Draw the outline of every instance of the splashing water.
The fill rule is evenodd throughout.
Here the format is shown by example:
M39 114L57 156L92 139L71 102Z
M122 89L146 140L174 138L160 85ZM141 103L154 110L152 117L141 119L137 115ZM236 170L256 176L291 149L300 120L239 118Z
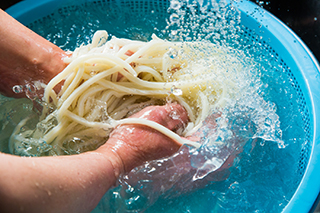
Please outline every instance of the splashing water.
M211 61L203 61L196 66L211 65L234 75L217 75L217 83L228 86L229 90L236 89L233 93L227 93L221 101L226 107L211 109L211 114L205 121L201 129L191 136L202 142L199 150L185 145L172 157L146 163L120 178L117 186L106 194L94 212L209 212L280 212L291 198L300 180L295 174L299 165L299 153L306 140L306 134L303 129L303 116L300 112L298 95L292 86L292 81L285 71L289 69L269 47L258 42L253 43L247 29L240 25L241 13L232 5L222 0L202 1L172 0L161 5L150 1L125 7L111 1L107 3L86 3L82 5L72 6L72 2L46 18L30 24L30 28L62 48L71 50L83 43L88 43L96 30L103 29L113 35L132 39L148 40L153 32L161 38L176 41L210 41L223 49L229 56ZM2 130L0 134L2 151L8 152L6 146L8 138L18 122L29 115L35 118L27 125L22 127L26 131L36 125L37 115L32 109L32 103L27 100L18 107L13 107L17 101L1 97L1 120ZM54 148L35 140L29 144L22 143L21 149L28 155L36 156L49 151ZM70 154L78 153L82 138L72 138L65 145L75 151ZM173 59L181 54L172 48L167 54ZM172 94L178 96L183 95L178 86L171 89ZM195 56L199 53L203 53L203 49L195 50ZM231 88L230 79L237 84ZM138 8L149 8L142 13ZM208 95L211 85L207 85ZM14 88L19 92L19 87ZM66 17L70 18L67 22Z

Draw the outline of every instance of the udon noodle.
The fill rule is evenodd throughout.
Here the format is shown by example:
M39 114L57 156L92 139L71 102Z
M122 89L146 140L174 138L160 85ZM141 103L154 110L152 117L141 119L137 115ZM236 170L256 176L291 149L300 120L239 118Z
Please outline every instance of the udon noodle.
M212 109L222 108L231 98L237 94L236 81L240 81L235 74L239 69L240 63L220 49L208 42L171 42L160 39L154 35L150 42L137 41L112 37L109 41L107 31L96 31L91 44L81 46L74 51L71 57L65 59L69 64L65 69L49 82L45 89L43 101L51 107L44 107L40 120L35 129L21 131L21 127L26 123L29 118L20 123L10 138L10 151L15 154L27 155L24 151L26 144L31 147L50 146L48 150L40 155L51 155L70 154L75 148L77 153L96 148L107 140L109 134L114 127L121 124L140 124L150 126L182 144L189 143L197 147L197 142L192 142L182 138L178 135L186 137L195 133L200 127ZM179 103L187 110L189 117L189 122L179 134L173 132L154 122L142 119L128 118L133 113L149 105L160 105L174 101ZM229 60L228 69L222 69L218 61ZM54 89L57 85L64 83L58 94ZM171 116L175 116L173 111Z

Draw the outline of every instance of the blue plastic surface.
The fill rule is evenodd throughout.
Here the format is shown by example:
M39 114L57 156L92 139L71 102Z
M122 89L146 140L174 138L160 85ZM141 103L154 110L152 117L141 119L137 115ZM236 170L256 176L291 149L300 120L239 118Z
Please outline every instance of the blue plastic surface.
M291 70L295 76L306 99L309 112L312 117L310 122L313 129L313 140L312 149L308 166L301 182L293 197L283 212L295 212L300 213L305 212L309 212L319 193L320 189L320 137L320 129L319 124L320 114L320 80L319 65L316 59L308 48L295 33L279 20L268 12L258 7L254 3L244 1L235 4L243 12L242 19L242 23L257 31L264 31L263 36L268 37L269 43L292 69ZM245 14L246 11L256 11L252 17ZM256 26L252 25L256 21Z
M242 11L242 24L248 27L268 40L268 44L273 47L285 62L290 66L291 70L298 82L306 100L306 105L310 114L310 119L312 134L312 148L309 162L302 180L292 199L286 207L283 212L296 212L298 213L309 212L319 193L320 189L320 127L319 123L320 117L320 81L319 64L308 48L295 33L279 20L268 12L260 8L256 5L247 1L240 1L233 4ZM27 24L52 13L56 9L65 1L62 0L25 0L7 9L7 12L22 23ZM258 32L263 31L263 33Z
M26 0L18 3L12 6L5 11L12 16L20 22L25 25L50 14L57 9L58 9L61 4L61 3L66 2L63 0Z

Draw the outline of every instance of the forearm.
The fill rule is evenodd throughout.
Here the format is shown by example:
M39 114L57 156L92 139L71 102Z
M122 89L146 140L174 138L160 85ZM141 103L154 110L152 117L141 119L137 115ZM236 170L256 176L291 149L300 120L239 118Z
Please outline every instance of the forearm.
M0 92L8 96L19 96L12 91L12 87L16 85L24 85L27 83L38 80L47 83L57 74L63 70L66 65L63 62L63 58L66 57L66 53L58 47L32 31L18 22L6 13L0 9L0 86Z
M141 125L128 125L117 126L110 135L109 139L104 145L100 146L97 150L77 155L68 156L46 157L38 157L30 158L14 156L0 153L0 206L1 212L17 212L22 209L25 212L90 212L98 203L107 190L115 184L117 179L120 175L128 172L135 167L141 165L145 162L171 155L179 149L180 145L168 137L157 131L149 127ZM183 126L188 119L186 110L180 105L174 103L163 106L159 106L147 107L131 117L142 117L156 122L172 130L176 130ZM171 112L175 112L175 117L169 116Z
M0 170L0 208L2 212L19 212L21 209L24 212L90 212L98 203L107 190L115 184L118 173L115 170L110 160L113 154L109 153L88 152L80 155L68 156L32 158L18 157L0 153L0 159L1 165Z

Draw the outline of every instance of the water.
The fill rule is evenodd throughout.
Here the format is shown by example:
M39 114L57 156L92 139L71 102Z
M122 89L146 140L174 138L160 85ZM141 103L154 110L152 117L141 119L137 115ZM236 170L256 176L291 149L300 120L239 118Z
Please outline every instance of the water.
M171 158L154 161L135 169L131 173L119 180L118 186L108 192L94 212L228 212L281 212L292 196L301 178L301 153L308 140L304 124L305 116L300 95L286 65L276 53L270 50L267 42L262 42L264 38L247 31L240 23L240 15L236 8L226 5L224 1L211 1L211 11L207 11L206 1L201 2L201 6L175 0L170 2L162 1L158 4L149 1L137 3L127 4L131 10L111 2L97 3L98 7L90 5L95 3L89 3L84 6L68 6L71 1L67 2L66 7L47 17L29 25L30 28L65 50L71 50L83 43L88 43L96 30L105 28L111 35L133 39L148 40L153 32L163 39L191 41L206 39L228 50L228 53L242 61L244 67L248 68L244 74L250 77L245 81L239 81L237 86L243 89L235 99L229 98L226 102L226 107L212 113L220 111L221 116L214 118L218 126L214 132L211 127L201 129L201 139L204 144L198 151L184 145L178 154ZM2 151L8 152L6 141L18 122L29 115L37 116L29 100L14 100L1 98L1 122L2 128L0 136ZM215 172L214 165L221 164L220 159L224 162L229 156L232 161L225 168ZM179 88L172 88L172 94L181 95ZM174 58L178 53L172 50L170 55ZM222 84L227 79L221 77ZM16 105L20 101L24 103Z

